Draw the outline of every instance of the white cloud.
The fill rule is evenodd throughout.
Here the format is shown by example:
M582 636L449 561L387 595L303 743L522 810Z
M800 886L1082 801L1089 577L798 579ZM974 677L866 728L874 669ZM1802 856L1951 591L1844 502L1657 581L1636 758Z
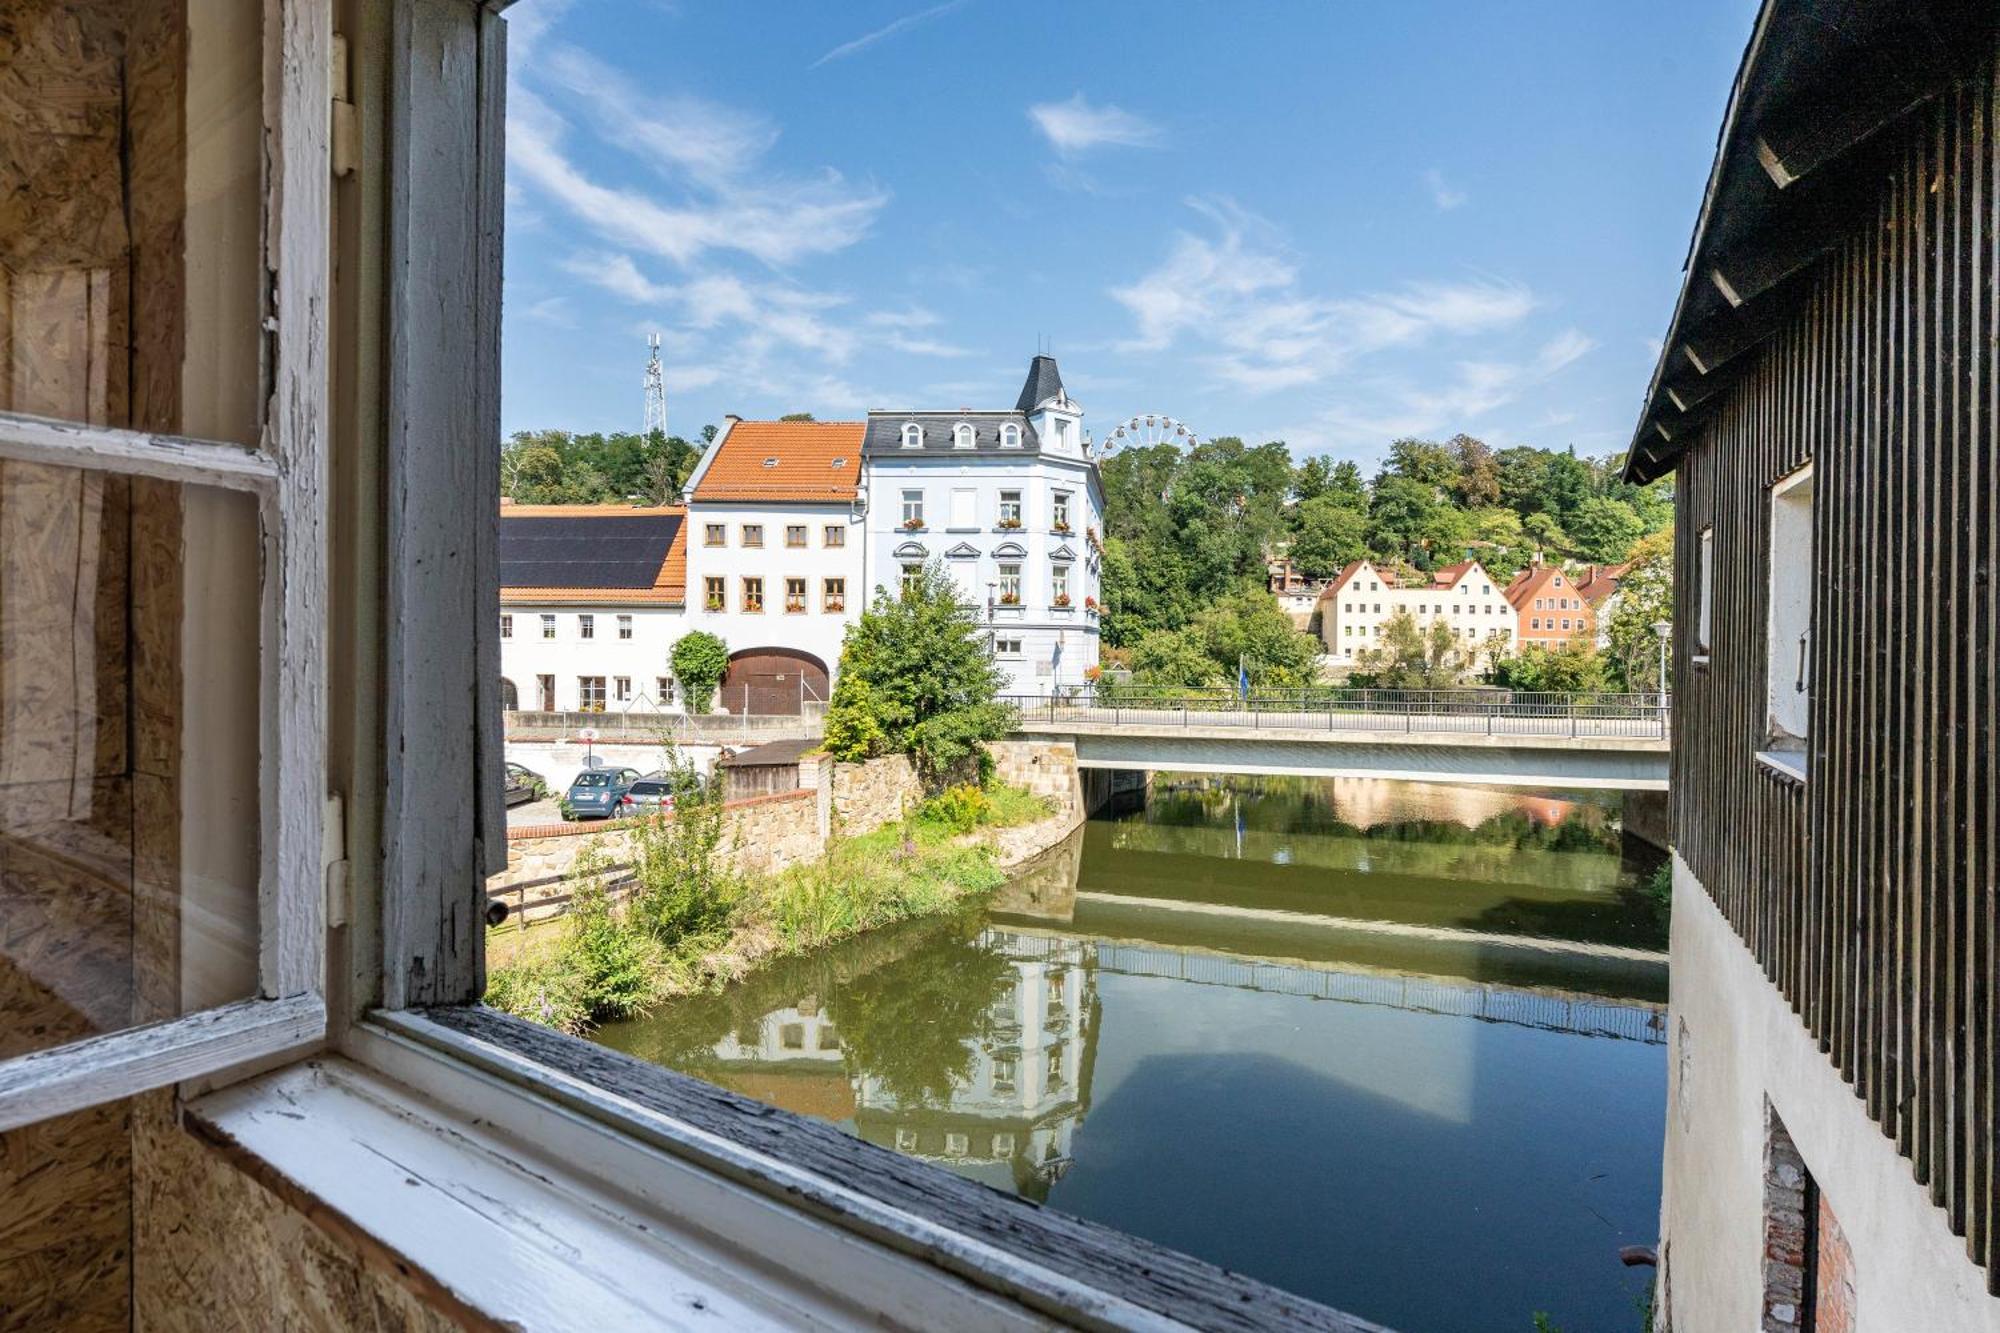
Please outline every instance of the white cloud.
M888 197L879 188L855 186L831 169L803 177L766 170L764 161L779 131L760 116L690 97L648 98L614 70L570 46L545 43L531 69L517 65L509 98L508 155L514 178L612 243L692 265L711 252L739 252L777 267L846 248L865 236ZM584 167L570 146L573 116L597 143L600 158L619 167L629 161L659 177L663 189L607 183L604 170ZM562 97L562 112L527 83L532 78Z
M557 328L572 329L577 326L567 298L560 296L551 296L527 305L520 313L529 321L545 323Z
M1441 211L1451 211L1467 203L1468 197L1463 191L1452 188L1446 181L1441 171L1433 167L1424 173L1424 181L1437 208Z
M1301 290L1296 264L1280 252L1268 226L1229 202L1192 200L1190 204L1214 222L1213 235L1178 232L1164 261L1130 285L1111 289L1110 295L1133 314L1136 331L1123 350L1160 352L1184 337L1206 344L1207 360L1221 381L1248 392L1269 392L1302 386L1342 372L1359 358L1391 348L1414 345L1438 335L1466 336L1516 325L1535 308L1533 295L1525 285L1488 278L1413 282L1389 290L1344 297L1316 296Z
M1158 128L1134 114L1112 105L1091 106L1080 91L1067 101L1036 104L1027 109L1029 119L1059 153L1068 156L1104 146L1145 147L1159 142Z
M947 0L947 2L902 17L857 38L833 47L812 63L808 68L817 68L830 62L848 57L900 32L962 6L966 0Z

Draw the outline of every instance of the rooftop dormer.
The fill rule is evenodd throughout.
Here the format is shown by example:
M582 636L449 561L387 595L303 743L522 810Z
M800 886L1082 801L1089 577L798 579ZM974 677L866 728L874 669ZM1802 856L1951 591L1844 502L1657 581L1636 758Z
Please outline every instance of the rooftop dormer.
M1046 450L1054 453L1075 455L1082 452L1082 408L1067 396L1055 359L1051 356L1039 354L1033 358L1015 409L1026 415Z

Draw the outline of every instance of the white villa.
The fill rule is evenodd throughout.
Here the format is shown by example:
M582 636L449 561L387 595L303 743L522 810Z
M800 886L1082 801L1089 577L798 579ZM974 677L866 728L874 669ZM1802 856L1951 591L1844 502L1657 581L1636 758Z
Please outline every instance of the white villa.
M1427 584L1400 586L1393 574L1364 559L1350 563L1320 594L1321 635L1329 658L1340 665L1354 664L1365 649L1381 647L1383 625L1399 612L1407 612L1422 629L1439 620L1447 623L1467 651L1511 653L1518 616L1501 583L1489 575L1477 561L1469 560L1436 570Z
M985 627L996 658L1010 676L1012 692L1046 694L1059 687L1079 687L1099 660L1098 589L1103 499L1097 468L1082 427L1083 410L1065 393L1054 358L1037 355L1013 410L870 411L864 447L870 586L892 586L932 558L941 558Z

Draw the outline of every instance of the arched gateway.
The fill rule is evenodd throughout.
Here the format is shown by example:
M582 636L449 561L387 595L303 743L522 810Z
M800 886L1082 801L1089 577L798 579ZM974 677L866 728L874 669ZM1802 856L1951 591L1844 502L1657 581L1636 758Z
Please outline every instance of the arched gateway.
M732 653L716 703L732 713L798 715L804 704L825 702L829 695L829 673L824 663L812 654L792 649L758 646Z

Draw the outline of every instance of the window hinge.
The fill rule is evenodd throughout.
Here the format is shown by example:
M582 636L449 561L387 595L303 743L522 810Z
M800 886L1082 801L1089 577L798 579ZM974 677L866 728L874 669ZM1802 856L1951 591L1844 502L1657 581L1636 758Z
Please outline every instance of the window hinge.
M325 923L330 928L345 926L351 917L352 884L349 861L347 857L343 798L337 792L326 797L322 827L322 857L325 891Z
M349 45L344 35L335 34L332 40L330 56L331 118L331 167L334 178L345 178L353 172L358 164L359 148L358 136L359 132L357 108L350 99Z

